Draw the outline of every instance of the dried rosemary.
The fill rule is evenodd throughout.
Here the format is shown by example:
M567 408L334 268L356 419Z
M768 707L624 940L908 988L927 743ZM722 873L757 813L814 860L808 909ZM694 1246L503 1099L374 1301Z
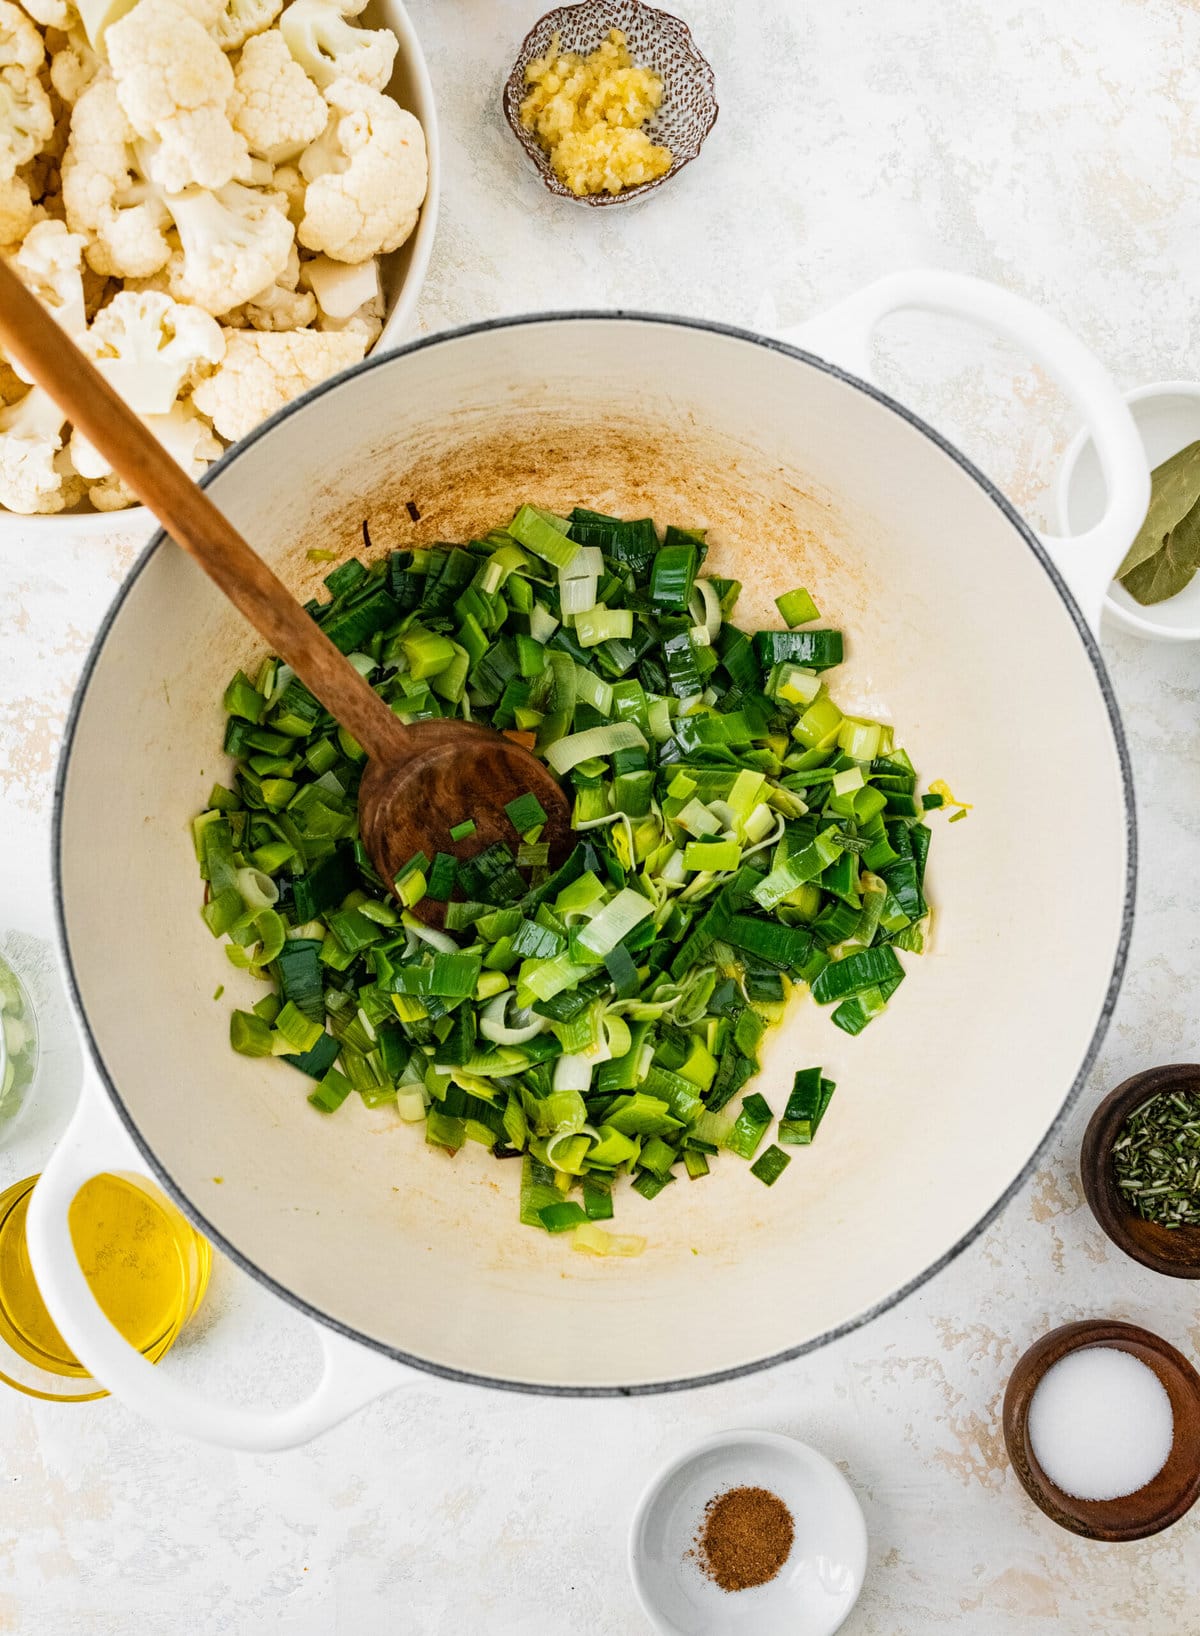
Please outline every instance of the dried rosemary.
M1200 1096L1178 1092L1161 1093L1149 1099L1135 1110L1125 1122L1113 1147L1113 1166L1116 1183L1129 1206L1143 1218L1169 1228L1200 1225Z

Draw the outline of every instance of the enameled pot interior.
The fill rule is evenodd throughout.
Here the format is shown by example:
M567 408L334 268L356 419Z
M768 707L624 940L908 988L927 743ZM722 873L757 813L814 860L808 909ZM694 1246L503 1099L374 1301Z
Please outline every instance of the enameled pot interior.
M306 1082L285 1064L237 1058L227 1046L228 1010L261 994L204 929L189 823L223 777L221 692L235 667L255 664L263 646L180 551L162 544L141 564L100 641L77 711L62 783L58 865L66 952L102 1068L139 1138L170 1186L221 1244L309 1309L428 1366L529 1386L608 1389L676 1383L741 1368L818 1341L893 1297L958 1247L1027 1166L1094 1048L1122 954L1127 899L1127 803L1114 717L1072 609L1010 514L962 463L896 410L816 364L729 332L661 321L579 318L485 327L376 361L320 392L245 443L214 476L212 494L292 587L309 596L328 567L307 560L309 547L360 553L364 518L376 552L415 541L464 538L508 517L527 498L562 510L574 504L710 528L712 570L744 581L740 622L778 624L772 597L802 583L848 638L848 662L832 683L842 704L895 722L925 781L942 776L974 810L952 828L937 816L929 879L935 934L884 1017L853 1041L804 998L769 1038L759 1088L779 1113L795 1069L820 1062L840 1087L819 1137L768 1191L734 1158L648 1203L622 1189L615 1227L648 1236L641 1259L598 1262L517 1223L518 1169L470 1145L453 1161L391 1115L352 1103L325 1118L305 1104Z

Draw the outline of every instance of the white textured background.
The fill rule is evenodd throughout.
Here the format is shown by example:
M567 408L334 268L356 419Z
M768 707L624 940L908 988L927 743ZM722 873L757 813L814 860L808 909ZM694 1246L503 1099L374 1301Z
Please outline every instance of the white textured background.
M268 1460L177 1444L112 1402L71 1408L0 1396L0 1629L36 1636L127 1636L144 1630L216 1633L636 1636L643 1626L624 1575L625 1527L638 1490L656 1464L710 1430L752 1424L800 1434L840 1462L861 1496L871 1535L871 1573L850 1636L938 1633L1196 1636L1200 1628L1200 1520L1142 1546L1096 1547L1062 1534L1028 1504L1005 1465L996 1412L1009 1369L1028 1340L1058 1322L1093 1313L1135 1318L1200 1354L1196 1293L1111 1255L1081 1202L1074 1159L1086 1114L1105 1089L1139 1066L1200 1055L1195 860L1200 831L1198 652L1109 635L1105 644L1131 736L1142 824L1142 884L1130 973L1106 1047L1077 1117L1051 1160L978 1244L901 1309L821 1354L748 1381L687 1395L626 1403L545 1402L441 1385L423 1377L307 1450ZM716 70L722 115L700 161L644 207L593 214L543 195L498 115L498 87L533 12L511 0L412 0L440 98L445 159L443 225L420 315L426 330L520 308L616 304L710 315L757 327L789 326L885 270L914 262L972 271L1025 292L1071 322L1125 384L1199 375L1200 207L1200 9L1194 0L871 0L867 5L694 0L686 10ZM35 976L50 1043L42 1100L0 1162L0 1184L39 1168L69 1109L78 1067L45 947L51 923L46 852L54 755L67 701L88 642L134 544L116 527L111 542L56 547L42 527L7 552L0 616L0 938ZM1025 361L964 331L914 320L892 324L880 348L884 380L963 444L1035 520L1072 424L1055 393ZM206 1319L170 1363L235 1393L268 1376L277 1398L302 1388L312 1347L294 1317L219 1267Z

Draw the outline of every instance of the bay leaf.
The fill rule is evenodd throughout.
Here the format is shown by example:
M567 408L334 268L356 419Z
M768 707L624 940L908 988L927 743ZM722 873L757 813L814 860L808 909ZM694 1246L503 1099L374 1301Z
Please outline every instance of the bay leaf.
M1151 477L1151 496L1146 516L1138 533L1115 576L1121 580L1140 564L1164 548L1167 536L1200 499L1200 440L1185 447L1153 470Z
M1189 584L1200 566L1200 498L1167 534L1161 548L1123 576L1122 583L1136 601L1145 606L1159 603L1179 593Z

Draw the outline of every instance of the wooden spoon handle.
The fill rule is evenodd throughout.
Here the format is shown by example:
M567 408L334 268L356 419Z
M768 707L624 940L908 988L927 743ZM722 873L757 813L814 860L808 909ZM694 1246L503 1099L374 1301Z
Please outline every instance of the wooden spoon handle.
M0 258L0 347L25 369L171 534L341 724L374 758L403 759L411 748L406 729L202 490L187 475Z

